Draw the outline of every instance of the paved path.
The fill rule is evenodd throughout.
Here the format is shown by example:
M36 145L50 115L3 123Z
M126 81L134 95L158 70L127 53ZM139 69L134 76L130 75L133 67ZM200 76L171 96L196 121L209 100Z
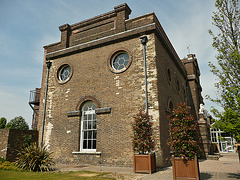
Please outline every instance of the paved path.
M199 162L200 174L200 179L203 180L225 180L240 179L240 164L238 158L238 154L236 153L227 153L225 154L221 154L221 156L219 160L204 160ZM130 180L155 180L159 179L164 180L172 180L172 167L168 167L159 169L158 171L152 174L133 173L133 169L130 167L113 167L99 166L69 165L59 165L61 164L57 165L57 170L64 171L80 171L87 170L85 171L106 172L111 172L115 174L116 174L117 179L122 179L123 176L125 180L129 179Z

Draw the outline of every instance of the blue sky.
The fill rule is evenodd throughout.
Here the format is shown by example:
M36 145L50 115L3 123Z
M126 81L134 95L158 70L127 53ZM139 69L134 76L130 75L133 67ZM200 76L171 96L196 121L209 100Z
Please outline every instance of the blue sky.
M0 70L1 74L0 79L0 117L6 117L8 121L17 116L23 116L31 126L32 110L28 104L29 96L29 91L41 86L43 58L43 46L60 41L60 35L59 26L67 23L73 24L81 21L113 10L115 6L126 2L132 10L130 19L154 11L174 47L180 58L186 57L188 53L187 47L190 45L190 53L196 54L201 72L201 83L203 90L202 95L210 94L214 97L216 94L216 90L213 85L217 78L212 75L208 66L208 61L217 62L215 58L216 52L212 47L212 38L208 33L208 29L213 29L211 16L214 9L214 0L124 0L64 0L0 0ZM205 106L208 110L213 104L205 99Z

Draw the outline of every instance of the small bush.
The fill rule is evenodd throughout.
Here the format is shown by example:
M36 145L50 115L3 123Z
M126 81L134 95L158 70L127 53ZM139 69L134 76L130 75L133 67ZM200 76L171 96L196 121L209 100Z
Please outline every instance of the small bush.
M19 168L15 167L15 163L13 161L12 163L8 161L1 162L0 160L0 169L3 170L19 170Z
M2 157L0 157L0 163L2 163L6 161L7 160Z
M35 143L29 146L25 147L18 153L18 157L16 163L16 167L17 167L24 170L37 171L49 171L53 170L52 166L55 164L52 158L50 157L52 153L48 152L46 148L46 146L44 146L41 148Z

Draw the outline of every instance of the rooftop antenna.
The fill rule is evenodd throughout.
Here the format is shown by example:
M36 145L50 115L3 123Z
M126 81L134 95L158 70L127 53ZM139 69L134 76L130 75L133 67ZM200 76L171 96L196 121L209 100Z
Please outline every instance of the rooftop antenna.
M190 53L190 46L191 45L187 46L188 52L189 55Z

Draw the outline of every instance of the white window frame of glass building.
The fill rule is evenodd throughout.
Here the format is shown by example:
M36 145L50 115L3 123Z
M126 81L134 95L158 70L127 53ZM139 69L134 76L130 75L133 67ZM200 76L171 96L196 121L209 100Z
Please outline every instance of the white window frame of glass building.
M97 116L95 112L96 107L95 103L91 101L87 101L82 107L81 112L82 110L81 121L81 127L80 146L80 152L96 152L96 145L97 127Z
M212 143L214 143L218 144L219 152L224 153L231 152L235 152L235 147L234 149L235 143L235 139L233 137L229 136L224 132L219 129L210 128L212 129L210 129L211 131L211 139ZM222 139L218 138L220 137L224 138Z

